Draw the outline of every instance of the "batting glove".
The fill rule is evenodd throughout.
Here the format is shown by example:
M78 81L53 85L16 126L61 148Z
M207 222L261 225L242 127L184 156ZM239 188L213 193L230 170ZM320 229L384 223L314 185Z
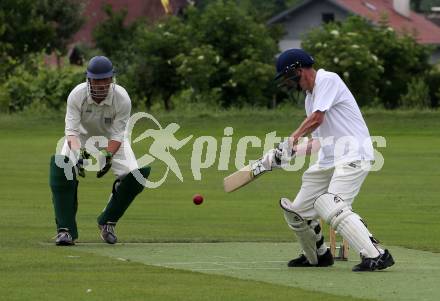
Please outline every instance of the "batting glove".
M84 166L88 165L87 164L86 160L90 158L90 154L83 148L82 148L77 156L78 160L77 158L76 168L78 176L85 178L85 171Z
M113 154L107 150L101 150L100 155L100 159L99 157L100 162L100 166L104 165L101 170L100 169L97 173L97 178L101 178L102 177L109 171L112 165L112 160Z
M271 170L274 168L280 168L281 166L278 162L276 155L277 150L275 149L273 149L269 151L261 158L261 163L265 170Z
M291 160L295 157L295 151L293 148L292 144L289 139L280 143L275 150L275 160L278 165L281 166L282 164Z

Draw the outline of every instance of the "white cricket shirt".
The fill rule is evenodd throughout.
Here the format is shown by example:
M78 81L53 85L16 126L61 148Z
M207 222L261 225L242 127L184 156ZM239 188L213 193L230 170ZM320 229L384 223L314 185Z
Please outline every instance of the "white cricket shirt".
M328 72L323 69L319 69L316 74L314 90L306 92L305 106L307 117L316 111L325 112L324 121L312 134L313 138L319 139L321 146L318 157L318 164L323 167L332 167L339 164L360 160L366 160L370 161L374 160L374 152L369 132L358 106L351 92L342 80L336 73Z
M126 125L129 119L131 111L131 101L128 94L124 88L116 84L114 89L110 88L107 96L105 100L98 104L87 94L87 83L81 83L74 88L68 96L67 105L67 109L65 121L65 136L71 135L76 136L83 135L87 137L96 136L103 136L110 140L122 142Z

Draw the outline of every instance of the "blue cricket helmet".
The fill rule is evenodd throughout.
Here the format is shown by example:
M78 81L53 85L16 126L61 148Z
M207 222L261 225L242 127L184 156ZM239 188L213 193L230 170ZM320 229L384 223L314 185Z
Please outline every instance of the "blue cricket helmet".
M275 77L276 80L285 75L291 74L291 72L298 68L307 67L311 67L314 63L314 58L302 49L289 49L280 54L277 60L276 65L276 69L277 73Z
M112 62L106 57L104 56L96 56L89 60L86 73L87 77L88 78L97 79L101 79L113 77L115 73Z

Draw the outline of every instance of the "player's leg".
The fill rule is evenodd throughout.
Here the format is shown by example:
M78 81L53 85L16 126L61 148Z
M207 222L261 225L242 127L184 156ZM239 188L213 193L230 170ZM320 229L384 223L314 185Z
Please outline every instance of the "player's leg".
M372 164L368 161L358 161L345 164L336 168L330 184L328 192L335 194L342 198L351 207L353 202L355 198L358 194L365 179L368 174ZM384 250L380 247L377 240L373 236L369 231L369 237L372 242L379 250L382 254ZM367 227L366 223L355 213L365 226Z
M285 220L290 228L295 232L298 241L302 249L301 255L297 258L293 259L288 262L288 267L304 267L321 266L321 267L333 265L334 261L329 249L326 247L319 222L315 220L304 220L301 215L292 210L292 204L287 198L282 198L280 201L280 205L283 210ZM323 250L322 253L318 251Z
M108 243L113 244L117 242L115 231L116 224L125 212L135 198L143 189L145 184L145 180L149 175L150 171L150 167L138 168L137 161L131 148L127 143L120 148L113 158L112 171L118 177L113 184L111 194L108 203L101 214L97 219L98 225L101 231L101 238Z
M55 220L57 228L56 245L73 245L78 236L76 220L76 215L78 203L77 200L77 193L78 183L73 166L69 158L63 155L55 155L51 157L50 164L50 185L55 215Z
M291 260L288 264L290 267L305 266L328 266L333 264L333 259L329 250L324 242L324 237L315 211L313 205L316 196L326 191L332 174L332 170L319 168L316 164L307 170L303 175L301 188L292 204L286 199L282 199L280 203L284 214L285 219L289 227L294 231L301 246L302 253L298 258Z
M368 173L369 167L364 165L361 169L361 162L357 162L351 165L347 164L336 169L329 186L329 192L323 194L317 198L314 205L316 210L324 220L340 233L341 236L348 241L351 246L362 256L362 263L353 268L354 271L372 271L378 269L384 269L394 264L391 254L386 250L379 248L372 236L359 216L352 211L351 205Z
M78 206L77 193L79 182L77 177L79 172L77 166L78 155L71 151L66 139L64 141L60 149L57 148L56 155L52 156L50 164L50 184L57 228L57 235L55 241L57 245L73 245L75 240L78 238L78 233L76 221L76 215ZM85 142L88 137L80 134L79 139L81 145L85 145Z

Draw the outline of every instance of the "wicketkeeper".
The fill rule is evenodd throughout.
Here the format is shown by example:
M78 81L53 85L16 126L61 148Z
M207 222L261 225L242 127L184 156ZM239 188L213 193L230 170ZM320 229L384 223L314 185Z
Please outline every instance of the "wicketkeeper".
M302 249L302 253L299 257L288 262L288 267L325 267L333 265L334 261L330 251L325 244L319 221L320 217L340 234L361 257L361 263L353 267L353 271L368 271L381 270L393 265L394 261L389 251L380 247L358 214L352 211L352 204L360 189L371 167L374 157L372 144L369 132L355 99L341 78L335 73L313 68L314 59L302 49L289 49L280 55L276 64L277 73L276 78L284 86L290 89L296 88L306 92L305 107L307 117L291 135L289 141L280 144L273 161L274 167L279 165L281 153L291 156L300 153L310 154L317 144L319 148L318 161L303 173L301 188L293 202L283 197L280 202L287 224L295 233ZM308 141L307 148L301 149L297 143L300 138L310 135L313 137Z
M115 232L116 224L137 195L143 190L145 181L151 171L149 167L139 168L134 154L124 134L131 110L131 101L125 89L115 83L115 73L112 63L107 57L97 56L92 58L88 64L86 75L86 82L77 85L71 92L67 101L67 109L65 121L65 141L61 151L52 157L50 163L50 184L55 214L57 233L55 240L56 245L73 245L78 237L78 232L76 224L78 177L85 177L85 172L95 165L98 178L102 177L111 169L116 177L112 187L112 191L107 205L97 219L102 240L112 245L118 241Z

